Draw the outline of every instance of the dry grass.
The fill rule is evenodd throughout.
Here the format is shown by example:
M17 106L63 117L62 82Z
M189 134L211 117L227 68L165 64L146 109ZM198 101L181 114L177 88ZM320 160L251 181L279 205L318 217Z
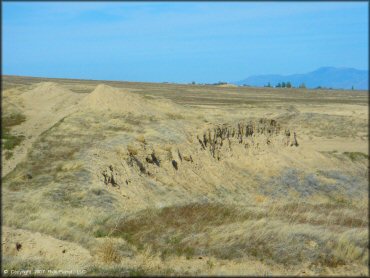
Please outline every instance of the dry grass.
M136 140L141 143L144 144L146 144L146 141L144 135L140 135L136 137Z
M364 159L369 159L369 156L367 154L359 152L344 152L343 154L349 157L352 161L356 161Z
M129 154L129 155L133 156L138 154L138 149L135 147L131 145L129 145L127 146L127 150Z
M128 218L121 223L114 235L122 237L141 250L149 247L155 252L159 252L164 259L171 255L184 256L189 259L200 256L213 256L220 259L234 260L238 258L251 257L274 264L293 265L308 263L312 266L318 266L335 267L356 262L363 265L368 259L366 244L366 235L367 219L364 213L361 219L342 218L344 207L340 208L330 204L319 206L309 204L305 205L289 204L280 207L270 206L261 211L251 208L230 207L219 204L191 204L178 207L169 207L157 210L146 210ZM336 214L328 213L335 208L343 212ZM328 224L336 225L336 229L328 229ZM358 229L358 233L353 233L354 229ZM323 220L318 222L317 218Z
M326 274L363 274L368 262L368 237L367 192L364 186L368 176L363 173L368 155L356 151L338 150L336 155L324 156L315 152L305 152L304 142L296 149L273 149L268 154L231 153L227 160L216 162L199 149L198 142L194 135L206 125L263 117L276 117L316 138L335 136L351 140L366 132L364 117L325 114L325 107L335 107L341 104L353 104L354 111L367 101L367 93L346 91L330 92L310 90L283 90L248 88L223 88L211 86L110 82L113 86L127 88L145 96L170 98L177 103L192 106L192 114L165 113L157 117L127 114L92 114L77 112L64 118L37 138L24 161L2 180L4 225L45 233L56 238L77 243L88 249L98 262L88 267L88 274L129 276L142 275L210 275L223 274L278 275L303 273L315 275ZM28 267L31 262L40 268L52 267L46 259L34 260L5 257L2 265L15 268ZM78 93L90 93L98 83L94 81L55 80ZM107 185L101 179L101 171L112 165L121 182L117 188ZM139 167L129 167L127 153L138 158L151 174L141 173ZM5 86L15 88L21 84L31 84L41 79L15 78ZM145 157L153 148L161 161L161 165L146 164ZM21 123L23 118L18 116L8 120L8 124ZM171 160L176 158L179 170L174 171ZM303 113L297 108L305 108L317 112ZM183 162L177 159L177 150L181 151ZM283 172L284 167L290 167L287 173Z
M30 85L45 81L49 81L64 85L74 91L80 93L89 93L98 85L103 83L113 87L131 90L150 97L164 97L181 104L190 104L202 105L204 102L212 105L222 105L222 103L230 103L235 106L236 105L246 103L255 103L259 104L267 99L280 101L280 105L285 105L290 103L297 104L301 103L306 104L333 104L350 103L362 105L367 102L368 95L366 91L362 91L342 90L338 91L294 89L289 90L270 88L253 88L243 87L233 88L202 85L188 86L190 85L134 82L104 81L68 79L62 79L27 77L7 76L3 76L3 83L6 88L14 88L18 86Z
M17 271L24 270L29 270L33 272L33 271L41 269L57 269L56 265L52 262L48 260L46 260L42 258L20 258L15 256L13 257L4 257L2 260L2 271L6 269L7 270L13 270ZM21 274L18 275L21 276Z
M119 263L121 259L121 257L117 249L117 247L113 240L109 239L106 239L101 245L98 251L99 255L104 263L109 263L107 264L114 263Z
M170 113L166 113L166 116L171 120L181 120L186 118L184 116L180 114Z
M27 118L23 115L19 113L14 113L16 114L4 115L2 118L2 126L3 130L5 130L9 129L14 126L19 125L25 121L26 119Z
M345 138L354 138L358 136L357 133L360 130L366 130L368 125L367 119L364 119L353 116L331 115L320 113L299 113L289 120L291 126L306 131L308 131L311 136L325 137L330 138L338 137Z
M297 203L292 202L288 204L278 204L273 206L270 211L273 216L288 220L292 223L307 223L311 225L318 225L328 227L328 228L333 227L335 228L339 226L351 228L366 228L368 225L368 215L365 203L361 206L356 206L345 203L332 203L312 204L303 202Z
M5 157L7 159L9 159L12 155L12 150L16 147L21 144L25 137L22 135L13 134L11 130L14 126L20 125L22 123L26 120L25 116L19 113L15 113L15 114L4 115L2 118L2 129L1 134L2 146L3 150L6 150Z

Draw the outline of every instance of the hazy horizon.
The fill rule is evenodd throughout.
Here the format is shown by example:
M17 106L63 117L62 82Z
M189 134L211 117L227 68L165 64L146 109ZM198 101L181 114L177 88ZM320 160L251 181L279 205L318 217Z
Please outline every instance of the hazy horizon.
M310 72L325 66L355 68L361 70L368 70L368 3L363 2L317 3L288 3L284 2L268 3L237 2L231 3L194 2L124 3L62 3L15 3L5 2L3 6L3 75L12 75L105 80L125 80L130 81L187 83L193 81L200 83L211 83L221 81L234 81L254 75L269 74L278 74L285 75Z

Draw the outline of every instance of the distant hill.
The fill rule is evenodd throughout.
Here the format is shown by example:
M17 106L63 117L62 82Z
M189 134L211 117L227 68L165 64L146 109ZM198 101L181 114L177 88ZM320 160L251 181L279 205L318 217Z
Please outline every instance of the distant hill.
M304 74L282 75L272 74L274 75L259 75L251 76L245 79L233 83L238 85L265 86L270 82L271 86L274 86L278 83L289 81L294 87L298 87L303 82L307 88L315 88L319 86L328 88L339 89L350 89L354 86L354 89L368 90L368 71L364 70L359 70L352 68L323 67L314 71Z

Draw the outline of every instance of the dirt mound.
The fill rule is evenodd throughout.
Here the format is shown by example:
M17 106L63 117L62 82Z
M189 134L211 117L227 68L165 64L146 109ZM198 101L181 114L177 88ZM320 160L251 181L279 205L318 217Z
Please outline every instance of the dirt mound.
M143 101L140 96L135 96L128 92L123 90L119 90L115 88L102 84L100 84L87 96L81 101L81 106L90 110L102 110L121 111L125 111L129 112L137 110Z
M31 89L14 96L8 104L17 103L12 110L8 111L9 113L14 112L20 113L25 116L25 120L23 123L12 128L12 133L22 135L25 139L22 144L13 150L13 157L2 164L3 167L2 176L4 176L12 170L20 162L24 159L33 142L38 138L38 136L62 119L76 110L77 104L83 96L82 94L75 93L53 82L42 82L37 84Z
M158 99L150 100L140 95L121 89L114 88L100 83L92 92L81 101L80 106L83 109L94 111L106 111L126 114L130 113L144 115L153 115L162 114L163 111L172 112L182 109L170 101Z
M42 111L46 112L51 110L54 111L58 111L69 108L77 103L81 96L55 83L51 82L41 82L32 89L22 94L21 97L22 102L25 107L33 110Z
M3 250L3 255L13 258L15 262L24 263L32 263L32 260L48 262L48 264L66 268L71 270L86 267L91 260L90 252L79 245L75 243L70 242L57 239L48 235L42 234L38 232L34 233L30 231L21 229L16 229L9 227L3 227L3 234L2 238Z

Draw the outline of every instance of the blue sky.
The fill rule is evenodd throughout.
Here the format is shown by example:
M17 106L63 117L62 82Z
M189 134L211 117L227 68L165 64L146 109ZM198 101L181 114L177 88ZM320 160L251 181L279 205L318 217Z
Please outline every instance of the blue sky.
M3 28L2 36L3 74L52 77L161 82L165 81L185 83L193 81L200 82L234 81L258 74L289 74L310 72L322 66L349 67L368 70L368 2L301 2L165 2L158 3L150 2L78 2L74 3L62 2L21 2L15 3L3 2Z

